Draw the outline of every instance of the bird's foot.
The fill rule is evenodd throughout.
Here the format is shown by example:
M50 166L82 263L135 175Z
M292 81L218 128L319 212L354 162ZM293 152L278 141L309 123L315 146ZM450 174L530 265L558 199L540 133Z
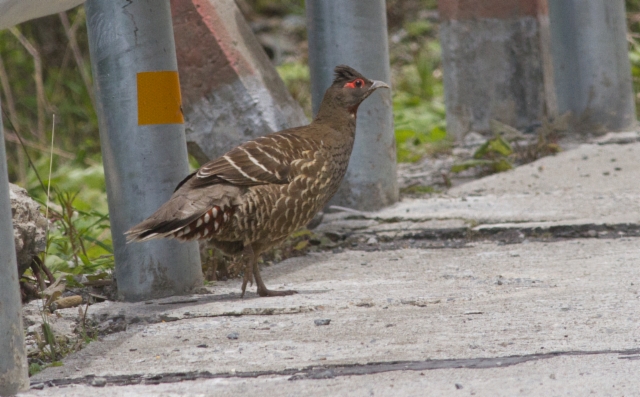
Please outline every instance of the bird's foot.
M298 292L294 290L290 290L278 291L270 290L266 288L261 288L259 287L257 292L259 296L264 297L289 296L287 295L291 295L299 293Z
M242 292L241 297L244 297L246 290L247 285L249 282L252 286L253 284L254 277L253 272L253 266L249 265L245 265L244 268L244 273L242 287Z

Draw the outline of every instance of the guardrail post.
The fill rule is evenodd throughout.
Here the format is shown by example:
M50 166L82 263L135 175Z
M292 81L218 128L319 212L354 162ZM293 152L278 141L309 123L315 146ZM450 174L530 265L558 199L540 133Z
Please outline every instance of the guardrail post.
M636 125L636 117L630 64L628 54L625 5L624 0L548 0L554 77L559 114L571 111L571 126L573 130L583 133L632 130Z
M108 0L89 0L85 3L92 68L97 96L101 144L105 171L116 266L116 276L119 299L137 301L184 293L203 283L197 242L186 243L164 240L127 244L123 232L152 213L170 197L175 187L188 173L188 162L169 0Z
M9 194L10 194L2 120L0 116L0 396L14 395L21 391L26 391L29 387L27 362L25 353L24 334L22 323L22 306L20 296L17 263L12 222L12 214Z
M316 113L325 91L333 80L333 68L340 64L346 64L363 73L366 77L390 83L390 71L385 0L306 0L306 11L308 26L309 60L314 114ZM379 90L360 106L358 113L356 139L348 170L341 187L331 203L364 210L375 210L391 204L398 200L398 189L396 171L396 151L390 90Z
M447 126L447 133L461 141L468 132L490 133L490 120L497 120L522 130L534 130L544 117L549 93L545 92L545 63L548 58L543 38L548 31L542 22L546 17L546 0L438 0L440 19L440 39L442 54Z

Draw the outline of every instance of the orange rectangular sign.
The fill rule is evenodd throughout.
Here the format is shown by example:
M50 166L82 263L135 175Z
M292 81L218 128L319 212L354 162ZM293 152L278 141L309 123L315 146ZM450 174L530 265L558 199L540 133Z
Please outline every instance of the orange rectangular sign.
M184 119L181 107L181 97L178 73L177 71L155 71L153 72L141 72L137 74L138 114L138 125L163 124L171 124L184 123Z

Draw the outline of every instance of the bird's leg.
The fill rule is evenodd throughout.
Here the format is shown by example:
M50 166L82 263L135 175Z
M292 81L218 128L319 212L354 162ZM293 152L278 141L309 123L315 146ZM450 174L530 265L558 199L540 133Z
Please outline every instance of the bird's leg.
M294 290L277 291L269 290L264 283L261 277L259 267L257 261L254 261L253 264L254 268L253 269L253 275L255 278L257 286L257 291L260 297L264 297L271 296L269 297L278 296L283 296L295 294L298 292Z
M242 253L243 271L243 277L242 292L241 297L245 297L244 296L246 289L247 283L250 282L253 286L254 271L256 264L256 260L254 252L251 245L247 244L244 248Z

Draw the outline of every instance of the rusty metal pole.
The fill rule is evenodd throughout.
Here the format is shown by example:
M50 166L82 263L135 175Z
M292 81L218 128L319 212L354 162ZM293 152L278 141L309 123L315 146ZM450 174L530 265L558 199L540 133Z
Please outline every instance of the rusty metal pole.
M0 396L14 395L29 388L27 359L25 354L24 337L22 322L22 308L20 296L16 254L12 222L12 214L9 193L9 186L2 120L0 116Z
M390 83L390 71L385 0L306 0L306 11L308 26L309 60L312 90L312 101L315 115L326 90L333 80L333 68L340 64L349 65L369 78ZM359 107L355 143L348 170L341 187L331 203L364 210L376 210L398 201L398 188L396 170L396 151L390 90L379 90Z
M117 276L118 298L130 301L137 301L185 293L202 284L202 274L197 242L182 243L166 240L127 244L123 233L152 213L170 197L175 187L188 173L188 160L169 0L108 0L89 0L85 3L92 68L96 89L101 143L104 162Z

